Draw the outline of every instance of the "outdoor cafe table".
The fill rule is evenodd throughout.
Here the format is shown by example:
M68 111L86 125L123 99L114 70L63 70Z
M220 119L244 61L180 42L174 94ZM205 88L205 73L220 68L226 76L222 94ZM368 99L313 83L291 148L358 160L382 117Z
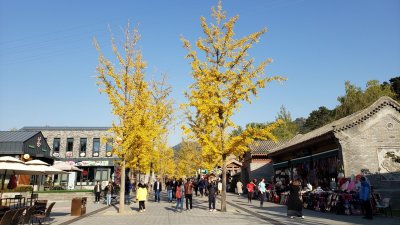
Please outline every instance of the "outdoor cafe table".
M0 198L0 207L3 206L3 201L5 201L5 202L4 206L8 206L10 208L12 206L19 208L20 207L24 207L26 205L26 201L25 197L14 197L12 198ZM1 211L1 207L0 209Z

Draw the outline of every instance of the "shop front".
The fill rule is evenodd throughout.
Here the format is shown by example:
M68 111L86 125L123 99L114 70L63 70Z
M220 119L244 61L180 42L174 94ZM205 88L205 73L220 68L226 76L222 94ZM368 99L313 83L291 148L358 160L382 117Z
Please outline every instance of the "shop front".
M66 162L77 167L83 171L79 172L74 172L56 177L57 181L61 186L65 186L69 189L89 189L93 188L97 181L100 181L103 187L105 187L109 181L114 181L114 161L110 159L88 160L84 160L80 159L79 161L66 160Z
M393 155L399 154L400 132L400 105L392 99L383 97L374 103L370 107L305 134L299 135L288 142L272 150L267 156L273 161L275 186L271 200L277 203L286 204L288 184L292 180L297 179L301 180L303 187L303 199L304 207L320 211L329 211L341 214L356 215L361 213L358 195L360 184L359 177L365 176L373 191L371 202L372 206L379 204L383 198L390 198L393 208L400 208L400 202L398 198L400 191L400 184L394 179L396 172L400 171L400 163L395 161ZM387 170L380 169L386 165Z

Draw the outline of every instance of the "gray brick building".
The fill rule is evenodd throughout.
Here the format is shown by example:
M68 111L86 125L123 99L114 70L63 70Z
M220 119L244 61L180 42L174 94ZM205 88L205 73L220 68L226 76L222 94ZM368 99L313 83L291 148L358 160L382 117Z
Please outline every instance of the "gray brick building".
M255 141L249 145L249 150L244 154L242 167L241 168L242 175L241 177L242 181L246 184L251 180L255 179L260 180L260 178L265 178L266 181L271 181L271 177L273 176L273 166L272 160L267 157L267 155L271 149L275 148L282 144L281 142L276 142L269 140L265 141Z
M394 100L388 97L382 97L370 106L365 109L326 125L303 135L298 135L290 141L272 150L267 156L273 159L276 178L276 180L283 180L298 177L309 182L315 186L326 186L331 179L337 179L338 173L344 173L345 177L363 173L368 176L371 184L377 192L381 193L382 197L390 197L394 207L400 208L400 163L396 162L389 154L400 156L400 104Z
M76 166L84 171L76 173L75 185L84 187L85 188L91 188L97 180L101 181L105 183L113 178L114 170L114 162L119 159L112 154L113 142L109 133L108 134L109 127L58 127L45 126L41 127L24 127L20 130L27 131L41 131L51 149L50 155L54 158L55 161L64 161ZM59 178L60 182L66 182L67 177Z

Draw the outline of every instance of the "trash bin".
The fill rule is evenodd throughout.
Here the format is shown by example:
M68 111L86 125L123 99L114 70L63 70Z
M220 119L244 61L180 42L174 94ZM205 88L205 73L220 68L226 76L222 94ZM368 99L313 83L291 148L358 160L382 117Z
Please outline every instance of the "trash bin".
M85 197L81 198L73 198L71 204L71 216L80 216L85 214L86 212L86 208L87 198Z

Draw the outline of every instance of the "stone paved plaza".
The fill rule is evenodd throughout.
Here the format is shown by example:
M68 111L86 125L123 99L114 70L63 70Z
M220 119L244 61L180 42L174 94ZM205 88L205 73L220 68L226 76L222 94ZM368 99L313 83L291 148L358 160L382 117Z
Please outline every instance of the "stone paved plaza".
M246 197L241 197L228 193L228 212L223 213L218 210L215 212L209 212L207 198L194 197L194 209L190 211L176 212L175 208L175 204L169 203L165 201L166 197L164 192L162 198L164 201L156 204L150 196L150 201L146 202L146 212L141 213L137 212L138 204L133 202L130 206L126 206L124 215L118 214L118 204L114 206L108 207L102 204L88 203L86 216L78 217L70 216L70 208L71 202L67 200L57 201L52 214L51 225L98 225L102 224L123 225L135 224L142 225L197 225L201 224L226 225L237 225L268 224L304 224L311 225L334 224L363 224L400 225L400 218L396 217L392 218L383 216L377 216L371 221L366 220L359 216L353 216L337 215L330 213L324 213L308 210L304 210L305 219L291 219L286 217L286 207L271 203L265 203L263 208L258 207L259 202L254 199L253 204L248 204ZM217 200L217 208L220 209L220 202Z

